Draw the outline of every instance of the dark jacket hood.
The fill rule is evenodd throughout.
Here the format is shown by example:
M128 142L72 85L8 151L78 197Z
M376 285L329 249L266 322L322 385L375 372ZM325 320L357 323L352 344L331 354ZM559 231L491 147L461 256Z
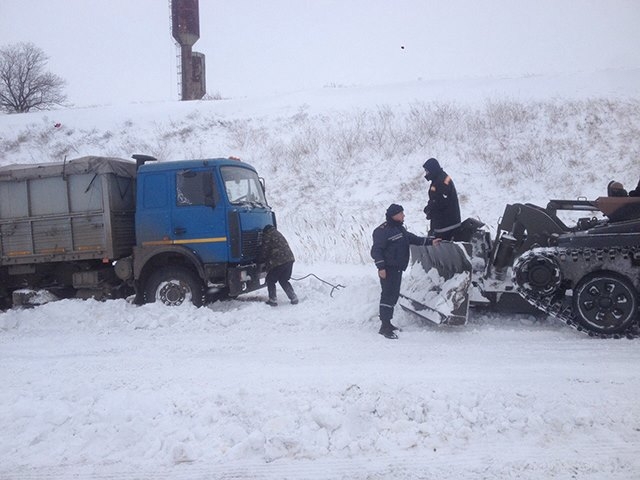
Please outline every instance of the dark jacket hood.
M426 173L425 177L429 180L437 177L442 171L442 169L438 161L434 158L429 158L423 165L423 167L427 173Z

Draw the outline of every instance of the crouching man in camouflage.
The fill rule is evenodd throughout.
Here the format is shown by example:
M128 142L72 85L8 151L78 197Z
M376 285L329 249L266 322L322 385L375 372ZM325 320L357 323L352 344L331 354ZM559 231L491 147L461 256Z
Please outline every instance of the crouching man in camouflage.
M279 283L292 304L298 304L298 299L290 282L293 266L295 259L291 249L285 237L272 225L267 225L263 230L262 244L259 258L266 264L267 275L266 280L269 300L266 303L271 306L277 306L277 302L276 283Z

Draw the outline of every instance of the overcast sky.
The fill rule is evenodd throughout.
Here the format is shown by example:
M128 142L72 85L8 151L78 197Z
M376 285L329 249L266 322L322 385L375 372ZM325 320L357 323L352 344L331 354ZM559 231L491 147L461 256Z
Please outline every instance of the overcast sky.
M200 0L200 38L193 49L206 55L207 93L229 97L250 96L328 86L371 85L404 81L483 76L515 76L640 67L640 0ZM79 106L137 101L159 101L177 99L176 47L171 36L169 0L0 0L0 46L25 40L35 43L50 57L49 70L67 79L69 100Z

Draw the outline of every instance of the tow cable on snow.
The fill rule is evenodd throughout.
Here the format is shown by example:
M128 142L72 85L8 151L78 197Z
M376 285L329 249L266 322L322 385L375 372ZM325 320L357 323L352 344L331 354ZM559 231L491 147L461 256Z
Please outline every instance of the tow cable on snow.
M329 296L333 297L333 292L338 289L342 288L346 288L345 286L340 284L334 285L322 279L316 275L312 273L311 273L299 278L291 277L291 280L298 281L302 280L309 277L309 276L313 276L314 277L320 281L332 287L332 289Z

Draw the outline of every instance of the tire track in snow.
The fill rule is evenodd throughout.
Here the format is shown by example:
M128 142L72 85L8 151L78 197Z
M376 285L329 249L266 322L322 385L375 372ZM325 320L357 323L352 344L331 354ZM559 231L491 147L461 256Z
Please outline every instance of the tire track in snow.
M605 475L607 479L628 479L640 475L640 460L631 465L625 460L640 449L640 441L617 441L598 444L586 440L572 443L570 447L564 445L549 449L515 443L505 443L501 445L473 445L466 448L440 449L436 451L423 450L401 454L308 460L278 460L270 463L246 461L238 461L216 464L204 462L185 463L151 470L110 466L65 466L32 468L22 472L0 471L0 477L4 480L67 480L71 478L81 478L89 480L122 480L126 479L217 480L273 480L290 479L327 480L331 479L368 480L388 479L401 480L432 479L444 480L464 478L507 479L574 478L599 480ZM94 472L99 467L103 472Z

